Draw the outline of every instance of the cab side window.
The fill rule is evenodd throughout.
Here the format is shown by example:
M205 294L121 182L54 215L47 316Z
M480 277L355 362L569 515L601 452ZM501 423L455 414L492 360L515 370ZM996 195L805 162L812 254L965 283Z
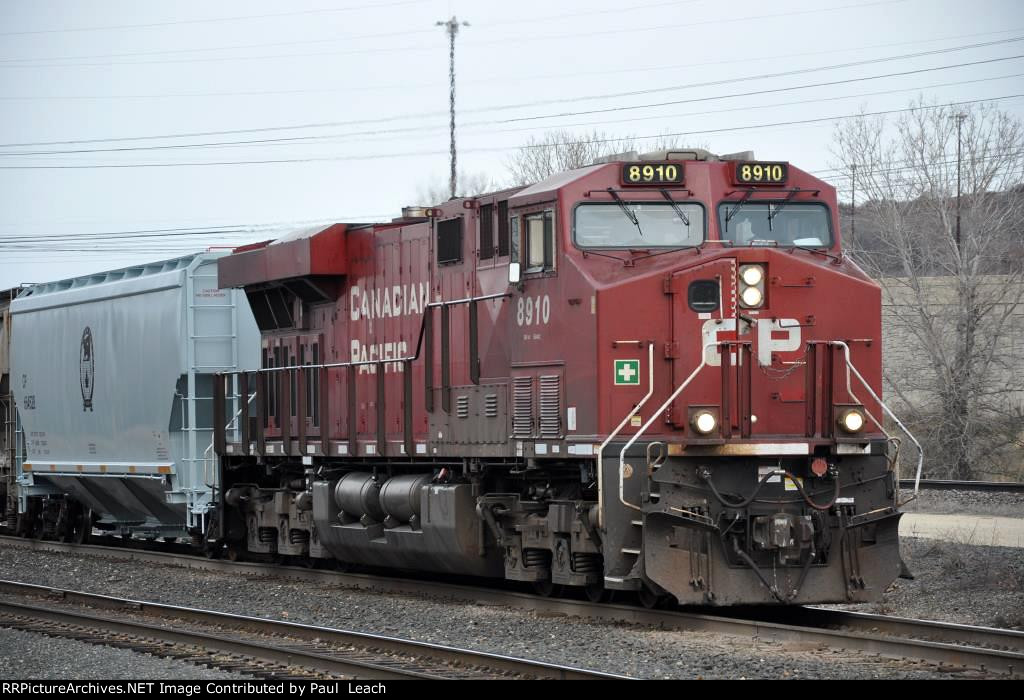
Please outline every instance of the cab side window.
M523 246L526 259L525 272L540 272L554 269L554 247L555 243L553 210L545 211L527 215L523 217Z

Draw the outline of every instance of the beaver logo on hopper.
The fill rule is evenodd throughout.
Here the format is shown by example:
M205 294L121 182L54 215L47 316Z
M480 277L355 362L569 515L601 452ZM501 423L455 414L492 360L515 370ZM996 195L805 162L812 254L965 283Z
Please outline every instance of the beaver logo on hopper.
M95 367L93 339L90 328L86 327L83 332L80 347L80 383L83 402L83 411L93 411L92 402L94 390Z

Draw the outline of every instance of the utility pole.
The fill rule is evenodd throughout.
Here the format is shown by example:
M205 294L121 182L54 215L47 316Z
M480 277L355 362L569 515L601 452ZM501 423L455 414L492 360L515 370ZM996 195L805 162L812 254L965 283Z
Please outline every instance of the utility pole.
M857 168L856 163L852 164L851 189L851 232L849 249L854 249L855 241L856 206L856 172Z
M958 254L962 254L961 239L961 164L962 160L961 156L962 140L961 136L962 124L967 115L961 111L952 117L956 120L957 126L957 189L956 212L956 223L955 238Z
M461 24L454 15L449 20L436 22L436 26L444 26L449 36L450 46L450 166L450 195L453 199L456 195L457 179L455 128L455 39ZM469 22L462 22L461 26L469 26Z

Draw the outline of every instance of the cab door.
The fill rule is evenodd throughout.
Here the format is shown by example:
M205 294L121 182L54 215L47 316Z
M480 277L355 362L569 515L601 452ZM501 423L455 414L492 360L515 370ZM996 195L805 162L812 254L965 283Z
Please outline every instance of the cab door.
M749 370L749 351L734 343L748 337L746 324L737 318L736 283L736 260L726 257L671 274L670 289L673 296L672 339L666 353L673 359L673 390L686 380L702 362L701 351L708 345L725 341L734 341L730 347L709 347L704 352L706 365L680 394L671 408L672 423L677 428L685 430L689 438L711 440L729 437L735 430L743 428L741 398L748 398L746 405L749 409L749 397L743 397L738 379ZM716 417L717 429L709 434L699 434L691 424L694 414L702 410L710 410Z

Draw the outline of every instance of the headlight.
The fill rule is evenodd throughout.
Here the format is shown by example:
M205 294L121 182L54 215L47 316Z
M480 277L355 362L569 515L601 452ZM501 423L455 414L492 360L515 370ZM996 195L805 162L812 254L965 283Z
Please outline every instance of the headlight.
M763 296L760 290L756 287L748 287L742 291L741 298L744 305L748 307L757 307L763 302Z
M745 308L759 308L764 304L765 296L765 268L761 265L743 265L739 269L739 293L741 305Z
M863 429L865 422L864 414L860 411L855 409L851 409L842 413L839 419L839 423L841 428L848 433L855 433L859 432Z
M706 435L714 431L717 425L717 421L714 415L708 411L700 411L693 416L692 425L696 432Z
M749 266L741 269L741 277L744 283L751 286L755 286L761 283L763 279L763 272L760 266Z

